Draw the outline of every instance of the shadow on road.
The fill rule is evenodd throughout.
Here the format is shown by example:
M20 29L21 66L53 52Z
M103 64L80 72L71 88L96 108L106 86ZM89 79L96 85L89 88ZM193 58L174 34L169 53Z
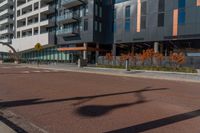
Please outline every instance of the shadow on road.
M197 117L199 117L200 115L200 109L198 110L197 110L189 112L176 115L160 119L140 124L129 127L124 128L111 131L105 133L137 133L146 131L157 128L168 125L173 124L177 122L179 122L190 119Z
M87 117L99 117L104 115L114 110L114 109L118 109L127 107L139 104L142 104L148 102L143 95L143 92L150 91L166 90L167 88L152 89L148 89L151 87L146 87L146 88L136 91L133 93L137 97L137 101L133 102L125 103L121 104L109 105L88 105L80 107L76 110L76 113L79 115Z
M144 103L148 102L146 101L136 101L138 102L128 103L121 104L111 105L106 105L108 106L104 105L106 106L102 105L90 105L81 107L77 109L76 113L77 113L82 116L91 117L99 117L104 115L112 111L112 110L122 108L131 106Z
M149 89L146 89L150 87L148 87L145 88L140 90L133 91L121 92L106 94L90 96L84 96L68 98L61 99L47 100L41 101L43 100L42 98L28 99L24 100L8 101L0 102L0 108L9 108L23 106L28 106L42 104L54 103L58 102L73 101L79 100L84 100L81 103L86 102L95 98L100 98L112 96L128 94L134 93L139 93L143 92L152 91L167 90L168 88ZM79 101L78 105L79 103L80 105L80 101ZM138 94L136 95L140 96Z

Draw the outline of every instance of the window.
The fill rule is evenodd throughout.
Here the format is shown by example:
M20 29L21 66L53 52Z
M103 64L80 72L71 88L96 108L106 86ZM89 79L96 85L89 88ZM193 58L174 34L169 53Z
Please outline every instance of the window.
M102 32L102 24L103 23L99 22L99 32Z
M142 16L141 19L141 29L146 29L146 16Z
M164 12L165 10L165 0L159 0L158 11L159 12Z
M113 28L113 32L116 32L117 27L116 24L117 26L116 22L117 21L114 21Z
M125 31L128 32L130 31L130 19L126 19L125 22Z
M95 4L95 16L98 16L98 6L99 5Z
M130 18L130 6L126 6L125 12L125 16L126 18Z
M185 24L185 9L181 9L179 10L178 21L179 25L181 25Z
M186 4L186 1L184 0L179 0L178 3L178 8L185 8Z
M125 31L128 32L130 31L130 6L126 6L125 11Z
M102 7L99 7L99 17L102 17Z
M88 29L88 19L84 19L84 31L87 31Z
M146 29L146 21L147 7L147 2L145 1L144 0L141 4L141 29Z
M164 13L159 13L158 16L158 27L163 27L164 25Z
M98 31L98 23L99 22L95 21L95 31Z
M117 9L114 9L113 15L114 15L113 30L113 32L116 32L116 26L117 28L116 24L117 26L116 17L117 19L116 15Z
M35 3L34 4L34 10L37 10L39 7L39 2Z
M165 0L159 0L158 9L158 27L163 27L164 26L165 12Z
M185 24L185 15L186 17L185 13L186 15L185 11L186 1L184 0L179 0L178 3L179 1L178 6L179 10L178 15L178 24L181 25Z

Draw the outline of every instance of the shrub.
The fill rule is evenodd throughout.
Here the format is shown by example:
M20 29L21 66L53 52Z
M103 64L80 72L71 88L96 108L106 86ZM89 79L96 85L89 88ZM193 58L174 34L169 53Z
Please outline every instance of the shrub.
M109 63L113 61L113 57L112 53L106 53L106 56L105 57L109 64L111 64Z
M182 53L171 53L169 58L170 62L174 63L175 67L176 68L180 67L185 61L185 55Z

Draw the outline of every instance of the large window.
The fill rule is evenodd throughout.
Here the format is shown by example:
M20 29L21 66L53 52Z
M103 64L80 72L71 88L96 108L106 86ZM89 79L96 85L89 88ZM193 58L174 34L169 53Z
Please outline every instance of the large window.
M130 6L126 6L125 11L125 31L128 32L130 31Z
M165 11L165 0L159 0L158 7L158 27L163 27L164 25Z
M141 29L146 29L146 22L147 8L147 3L148 2L144 1L141 3Z
M178 24L181 25L185 24L185 15L186 17L185 13L186 15L185 11L186 1L184 0L179 0L178 3L179 12L178 15Z
M114 9L114 17L113 28L113 32L116 32L117 27L116 16L117 9Z
M84 19L84 31L87 31L88 29L88 19Z

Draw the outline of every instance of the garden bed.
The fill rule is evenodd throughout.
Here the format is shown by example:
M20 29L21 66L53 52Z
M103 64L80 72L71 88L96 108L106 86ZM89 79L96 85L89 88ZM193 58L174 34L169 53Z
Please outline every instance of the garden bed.
M156 71L160 71L173 72L177 72L192 73L197 73L197 70L193 68L187 67L177 67L179 68L172 67L156 66L130 66L130 69L133 70L143 70ZM99 65L96 67L105 68L110 68L121 69L125 69L125 67L123 66L105 65Z

